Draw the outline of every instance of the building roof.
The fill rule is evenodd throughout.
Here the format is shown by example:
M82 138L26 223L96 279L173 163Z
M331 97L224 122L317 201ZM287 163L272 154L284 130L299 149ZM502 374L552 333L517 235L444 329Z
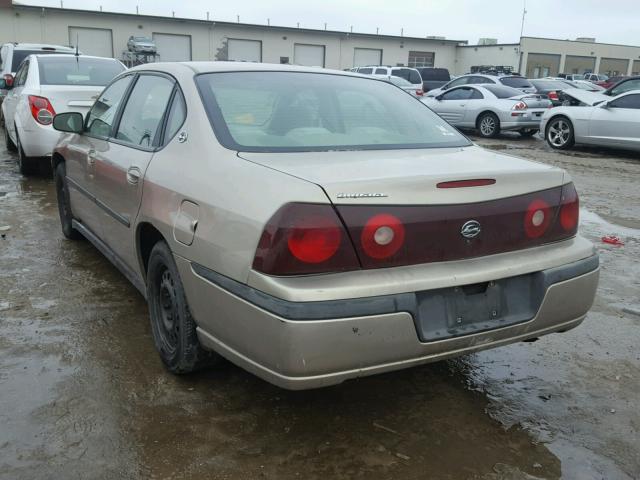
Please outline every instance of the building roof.
M468 40L437 39L433 38L404 36L394 35L339 31L341 30L330 30L257 24L234 22L210 20L182 17L176 17L119 12L92 10L88 10L30 5L13 1L14 8L38 10L43 12L50 11L59 13L63 13L67 12L76 13L120 16L125 17L144 18L156 20L171 20L179 22L185 22L215 25L265 29L279 31L300 32L307 33L336 35L359 38L374 38L400 40L425 41L450 44L467 44Z

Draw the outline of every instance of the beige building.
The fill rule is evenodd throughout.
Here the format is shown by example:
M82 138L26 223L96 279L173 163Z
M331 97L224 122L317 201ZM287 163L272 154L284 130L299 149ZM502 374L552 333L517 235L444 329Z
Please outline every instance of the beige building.
M0 0L0 44L7 42L47 43L78 46L83 53L125 59L127 39L131 36L147 36L155 39L160 61L211 60L225 60L285 63L341 69L373 64L420 67L443 67L458 75L469 72L474 66L507 66L530 77L555 76L560 73L640 74L640 47L597 43L591 39L577 41L522 37L520 43L468 45L466 41L450 40L439 37L420 38L225 22L96 11L41 7L14 4L9 0Z

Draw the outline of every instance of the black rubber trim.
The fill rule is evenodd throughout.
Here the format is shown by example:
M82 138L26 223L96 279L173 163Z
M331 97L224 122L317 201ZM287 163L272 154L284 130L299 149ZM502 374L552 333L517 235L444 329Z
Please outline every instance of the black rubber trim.
M418 315L418 300L417 295L425 292L415 292L362 298L308 302L292 302L278 298L243 284L211 270L197 263L192 263L192 269L196 274L248 302L269 312L289 320L320 320L366 316L404 312L410 313L415 320ZM595 255L570 264L534 273L541 276L543 292L551 285L597 270L599 264L599 257Z
M123 216L119 214L113 210L74 180L67 175L66 180L68 184L88 198L110 216L123 225L128 228L130 227L130 222L128 218Z

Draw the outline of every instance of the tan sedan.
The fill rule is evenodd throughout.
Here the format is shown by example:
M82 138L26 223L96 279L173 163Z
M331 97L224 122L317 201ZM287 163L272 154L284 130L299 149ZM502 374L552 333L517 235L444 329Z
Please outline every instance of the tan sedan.
M85 118L76 112L56 115L53 126L65 133L52 156L62 228L67 238L86 237L116 265L148 300L154 340L167 369L182 374L208 364L220 355L274 384L293 389L321 387L357 377L408 367L573 328L583 320L592 303L598 281L598 260L592 244L578 235L578 197L569 176L561 169L480 149L417 100L384 81L344 72L275 65L191 62L140 66L118 76L103 92Z

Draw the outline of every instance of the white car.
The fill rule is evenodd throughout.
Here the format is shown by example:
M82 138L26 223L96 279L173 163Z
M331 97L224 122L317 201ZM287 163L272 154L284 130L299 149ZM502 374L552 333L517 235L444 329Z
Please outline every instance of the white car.
M532 94L524 94L519 90L501 85L489 84L482 85L466 85L452 88L435 97L424 97L420 100L451 124L459 128L477 129L478 133L484 137L495 137L503 130L518 131L523 137L530 137L538 131L542 116L551 106L551 102L544 96Z
M372 65L374 66L367 66L356 68L357 73L369 75L392 77L399 77L404 79L411 83L416 90L423 90L423 80L419 71L414 68L404 67L378 66Z
M50 157L60 135L51 125L55 114L70 111L75 111L85 114L103 89L112 79L127 68L119 61L114 59L79 55L30 55L23 61L11 83L9 92L2 104L2 111L5 122L5 137L7 149L11 151L17 151L20 172L25 175L34 172L42 158Z
M575 144L586 144L640 151L640 90L626 92L613 98L597 93L574 89L569 89L562 92L577 100L581 106L565 106L554 108L546 112L542 119L540 128L550 146L555 149L569 149Z

